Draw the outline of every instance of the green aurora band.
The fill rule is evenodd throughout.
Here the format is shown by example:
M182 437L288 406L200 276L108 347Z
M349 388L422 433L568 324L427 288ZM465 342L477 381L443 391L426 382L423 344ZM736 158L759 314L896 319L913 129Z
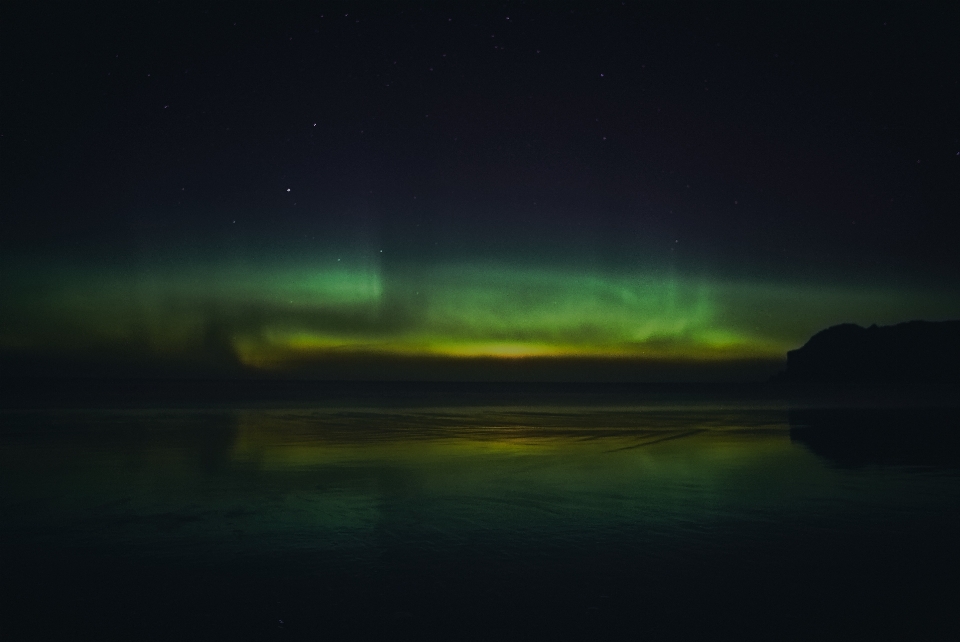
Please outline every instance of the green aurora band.
M377 261L349 259L334 261L174 261L137 268L56 264L5 269L0 348L7 354L166 366L194 372L308 374L330 363L357 358L369 361L415 359L510 361L535 360L716 363L756 360L777 363L819 329L841 322L893 323L913 318L944 319L958 314L956 300L939 291L735 280L641 270L629 274L587 270L506 266L501 263L453 263L384 268Z

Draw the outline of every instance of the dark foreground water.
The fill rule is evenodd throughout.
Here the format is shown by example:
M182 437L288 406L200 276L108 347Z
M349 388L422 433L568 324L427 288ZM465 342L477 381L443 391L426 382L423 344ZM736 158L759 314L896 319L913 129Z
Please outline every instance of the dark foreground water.
M956 408L827 408L768 398L705 393L592 396L560 393L521 400L477 393L455 397L425 393L408 404L409 390L396 399L325 398L322 403L167 407L8 409L0 414L2 639L599 639L955 639L960 629L960 459Z

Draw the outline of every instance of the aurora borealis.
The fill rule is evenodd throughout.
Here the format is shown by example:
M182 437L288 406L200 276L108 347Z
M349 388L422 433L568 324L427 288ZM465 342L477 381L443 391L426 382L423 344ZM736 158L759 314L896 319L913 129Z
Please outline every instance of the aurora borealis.
M3 337L4 349L95 360L111 355L142 368L155 364L207 373L311 374L338 375L336 368L324 371L324 364L357 358L373 360L414 358L470 360L566 359L563 375L569 376L578 359L661 362L725 362L756 361L778 365L783 354L820 328L843 321L888 322L910 315L941 317L953 313L953 303L938 290L906 292L891 289L775 283L647 272L621 273L477 263L419 265L407 270L340 260L312 263L306 259L281 263L222 261L132 269L55 265L34 272L23 291L6 294L5 308L19 311L17 323L8 322ZM402 369L386 372L402 377Z
M954 223L960 174L960 135L951 109L958 89L930 81L958 59L938 8L888 7L869 17L854 8L698 8L702 22L677 7L623 4L389 7L355 4L58 11L44 16L24 4L5 9L4 165L0 273L0 357L7 375L260 376L341 379L763 380L781 367L786 354L822 328L838 323L881 324L960 317L960 282ZM858 31L858 47L850 47L843 29ZM60 44L41 44L41 30Z

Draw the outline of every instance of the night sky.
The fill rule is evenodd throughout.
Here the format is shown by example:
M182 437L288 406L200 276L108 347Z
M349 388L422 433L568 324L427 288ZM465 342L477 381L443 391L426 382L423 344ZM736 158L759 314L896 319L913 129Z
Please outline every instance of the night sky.
M765 378L816 331L837 323L884 324L960 317L960 38L956 3L425 3L3 3L0 7L0 163L0 363L6 376L259 376L383 379L719 380Z

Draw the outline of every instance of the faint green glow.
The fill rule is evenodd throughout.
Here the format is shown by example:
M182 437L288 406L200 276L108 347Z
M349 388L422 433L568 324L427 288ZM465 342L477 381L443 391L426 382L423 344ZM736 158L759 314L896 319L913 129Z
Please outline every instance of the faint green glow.
M708 284L676 278L662 281L648 275L622 277L543 270L513 270L481 265L439 266L429 273L420 272L415 282L393 278L395 292L388 291L368 302L367 315L377 320L362 332L355 327L331 327L321 316L277 314L254 332L235 334L234 344L241 361L253 366L282 368L284 364L311 356L321 359L325 353L352 351L380 354L513 358L561 356L581 356L615 358L690 358L769 357L780 353L782 345L716 324L718 304ZM400 322L389 317L398 313Z
M628 274L555 268L510 267L501 264L457 263L386 271L374 261L213 262L134 269L51 268L39 271L5 294L0 348L51 354L124 354L133 359L230 365L278 373L349 356L514 359L555 357L710 362L742 359L779 359L821 328L840 322L889 323L915 318L944 318L958 313L957 304L940 294L872 288L743 281L643 271Z

